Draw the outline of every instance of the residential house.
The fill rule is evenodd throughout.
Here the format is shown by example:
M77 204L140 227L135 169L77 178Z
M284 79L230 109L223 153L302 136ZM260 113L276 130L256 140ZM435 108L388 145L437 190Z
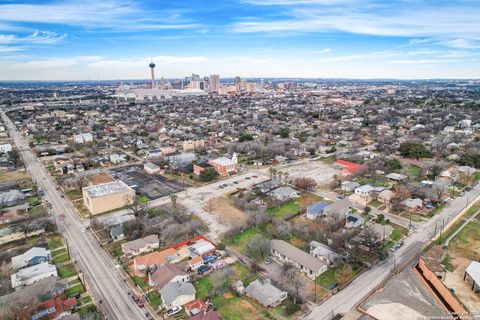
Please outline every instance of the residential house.
M119 241L125 239L123 224L117 224L110 227L110 233L109 231L110 236L114 242L117 241Z
M282 183L281 183L280 179L276 178L269 180L256 184L256 188L258 188L262 193L266 193L280 186L281 186Z
M148 236L131 241L122 244L122 252L127 256L135 256L147 252L151 251L159 247L159 239L157 235L150 235Z
M0 208L13 206L22 203L24 200L24 194L19 190L15 189L11 189L11 190L4 192L0 193Z
M343 199L338 201L337 201L329 205L323 209L323 216L328 219L332 219L335 221L337 221L345 219L347 214L348 214L352 211L353 205L348 199Z
M175 248L169 248L159 252L153 252L144 256L136 257L133 260L133 268L136 275L145 273L147 269L154 269L164 265L167 263L178 263L181 259Z
M341 183L341 190L347 192L354 192L356 188L360 187L361 186L359 183L351 181L345 181Z
M297 269L306 274L310 278L314 279L327 270L327 263L318 259L307 253L286 242L282 240L273 239L271 242L271 251L272 257L276 260L281 263L292 263Z
M356 194L363 198L370 198L372 197L374 193L379 193L386 189L383 187L374 187L370 185L367 184L359 187L355 189L355 194Z
M361 171L361 169L365 166L358 164L354 163L343 160L336 160L334 165L342 170L340 174L342 176L346 177L354 175Z
M12 287L15 288L22 286L26 286L34 283L43 279L54 276L57 276L57 270L55 266L51 265L47 262L44 262L39 264L28 267L21 269L16 273L11 275L11 279Z
M196 299L195 298L196 291L194 287L191 283L187 282L177 282L173 283L169 283L159 290L160 295L162 300L162 306L167 309L182 306Z
M6 144L0 144L0 154L4 154L12 151L12 145L8 143Z
M186 282L190 281L190 275L182 269L180 265L174 264L170 264L168 263L162 266L161 266L152 273L148 274L149 281L149 285L157 288L158 289L162 288L169 283Z
M349 214L346 218L346 227L349 228L356 228L362 226L364 223L364 219L359 216L353 214Z
M417 211L422 209L423 207L423 202L421 199L417 198L410 198L403 200L401 203L407 211Z
M257 279L249 284L245 290L245 294L252 299L256 301L265 307L275 307L281 304L287 297L287 292L280 290L271 283L270 279Z
M32 320L53 319L59 319L64 318L71 314L73 310L75 310L77 306L77 301L75 297L71 298L62 299L60 295L39 304L34 312L32 316Z
M208 304L204 301L200 299L196 299L196 300L190 302L184 305L184 309L187 314L187 315L191 317L201 313L205 313L206 312L208 308Z
M24 253L16 256L12 257L12 269L16 270L21 268L33 266L44 262L48 262L51 258L51 251L44 248L38 247L33 247Z
M330 266L333 262L338 256L332 249L328 247L328 246L316 241L311 241L309 245L310 247L310 255L311 255L320 260L326 261L325 262Z
M202 256L197 256L187 261L187 265L188 269L192 270L193 271L197 270L200 267L204 265L204 261Z
M267 194L274 198L281 201L285 201L293 198L297 198L301 196L300 192L288 186L285 186L274 189Z
M395 195L395 192L391 191L393 190L386 189L384 190L378 194L377 199L389 209L391 205L391 202Z
M387 175L386 174L386 178L392 181L399 182L405 181L408 177L405 175L404 175L397 173L391 173Z
M328 202L324 201L320 201L305 207L305 217L310 220L314 220L320 217L323 217L323 213L325 208L326 208L331 204Z
M74 142L79 144L88 143L93 141L93 135L90 133L82 133L74 135L73 140L74 138Z

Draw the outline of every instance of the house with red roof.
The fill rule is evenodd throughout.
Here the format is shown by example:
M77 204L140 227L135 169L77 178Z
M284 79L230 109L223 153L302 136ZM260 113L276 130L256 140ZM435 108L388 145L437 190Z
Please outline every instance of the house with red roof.
M359 172L364 166L364 165L354 163L343 160L336 160L335 162L335 166L343 170L340 172L341 176L346 177L351 176Z
M43 302L38 305L36 312L32 316L32 320L37 320L52 319L64 317L70 315L75 308L76 308L77 302L76 298L72 298L62 299L60 295L53 298Z

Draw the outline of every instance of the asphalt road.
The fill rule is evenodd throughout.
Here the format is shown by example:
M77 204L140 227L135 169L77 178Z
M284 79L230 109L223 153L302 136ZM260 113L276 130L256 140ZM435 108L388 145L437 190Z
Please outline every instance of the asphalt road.
M72 259L76 261L80 270L84 274L87 285L96 298L98 308L103 312L108 319L146 319L146 310L139 308L128 294L130 290L114 263L102 249L89 231L82 232L83 224L69 203L61 197L60 191L55 190L57 186L38 159L34 156L9 118L2 112L1 116L8 128L10 135L20 152L26 168L35 182L45 193L45 199L52 204L52 212L61 232L68 241Z
M305 319L320 320L330 319L336 314L341 313L345 313L356 306L360 301L385 280L394 271L395 267L405 263L419 253L430 240L438 236L443 226L447 227L447 225L460 217L460 215L468 206L477 201L480 195L480 184L477 184L474 189L463 196L453 200L447 205L443 211L424 223L417 227L417 229L404 240L405 244L387 259L381 263L374 266L355 279L350 285L315 308Z

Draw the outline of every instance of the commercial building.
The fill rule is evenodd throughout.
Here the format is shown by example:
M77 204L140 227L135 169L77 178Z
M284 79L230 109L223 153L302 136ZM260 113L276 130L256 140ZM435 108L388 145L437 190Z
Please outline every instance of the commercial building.
M220 88L220 79L219 75L210 75L210 91L213 92L219 92Z
M136 195L135 191L120 180L83 188L83 198L85 207L93 214L98 214L123 207L134 201Z
M212 160L209 161L209 164L222 176L227 176L235 174L238 172L238 161L237 156L234 152L232 159L226 157L222 157Z
M29 285L46 278L58 275L56 267L54 265L50 265L47 261L39 264L19 270L19 271L11 276L12 288L16 288L21 286L25 286Z

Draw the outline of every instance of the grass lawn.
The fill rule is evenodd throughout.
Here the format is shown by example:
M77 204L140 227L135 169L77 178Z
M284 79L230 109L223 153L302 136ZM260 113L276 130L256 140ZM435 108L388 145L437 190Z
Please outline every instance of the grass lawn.
M1 180L3 184L4 183L15 181L28 179L28 175L26 171L25 171L15 170L17 171L12 171L0 172L0 182Z
M63 248L52 252L52 256L55 257L60 255L67 254L67 249L65 248Z
M45 215L47 212L44 206L45 205L40 204L40 205L33 206L28 209L28 213L32 216L36 215L37 216Z
M480 246L480 223L478 220L474 220L469 223L450 241L449 246L449 252L451 252L458 256L471 260L478 261L480 258L480 253L477 251ZM447 235L443 236L446 240Z
M147 277L143 277L135 276L134 279L135 284L140 287L143 291L146 291L148 288L148 279Z
M55 264L59 264L65 262L69 260L68 254L66 252L65 254L57 255L54 257L53 258L53 263Z
M194 285L197 291L196 296L198 298L203 299L207 297L213 288L213 285L209 276L200 279L195 282Z
M479 209L480 211L480 201L478 201L472 205L465 213L465 217L470 217L475 214Z
M255 235L260 234L268 238L266 234L261 227L251 227L242 232L238 234L232 239L225 239L225 243L232 247L237 251L242 252L240 253L245 254L246 250L246 245Z
M448 253L447 255L441 263L447 271L452 272L453 272L455 268L451 262L451 260L449 256L448 257Z
M421 168L417 166L410 166L407 170L407 175L411 177L411 178L415 178L421 171Z
M148 293L149 302L152 307L154 310L158 310L161 304L161 300L160 296L158 292L154 290L153 290Z
M51 250L53 250L60 247L64 246L64 244L63 239L59 236L54 236L47 240L48 249Z
M368 207L369 206L376 208L380 207L383 204L380 201L375 199L368 203Z
M123 254L122 248L121 246L122 242L118 241L117 241L109 244L108 243L108 248L113 257L118 258L122 256Z
M383 177L376 177L372 176L370 177L359 177L355 179L356 182L361 184L362 185L368 184L373 186L380 187L387 187L388 185Z
M474 176L474 178L476 181L480 181L480 171L477 171Z
M316 279L318 284L319 284L326 289L327 289L331 286L337 282L335 276L336 272L336 268L330 268L325 272L323 273Z
M259 309L247 300L243 298L238 297L234 295L229 295L228 297L222 296L218 296L213 298L213 302L216 309L219 314L226 320L242 320L246 318L253 320L266 320L270 318L266 316Z
M61 278L68 278L78 274L78 273L73 263L70 263L57 268L58 269L58 273Z
M92 298L90 296L86 296L84 297L79 299L77 302L78 305L83 305L88 304L92 302Z
M141 204L143 204L150 201L151 199L143 195L139 195L141 196L137 196L137 198L136 198L138 203Z
M66 192L67 197L71 200L73 200L71 201L81 199L83 198L82 191L78 190L73 190Z
M300 209L299 202L296 200L291 200L287 202L278 207L272 208L267 210L267 215L270 217L275 218L284 219L289 216L291 216L297 213Z
M66 292L67 296L70 296L76 293L81 293L85 292L85 289L81 283L69 288Z
M94 311L96 310L96 306L94 305L88 305L90 306L83 307L79 309L78 310L78 314L82 317L83 317L89 313Z
M26 198L27 203L31 204L34 203L35 203L40 200L39 196L33 196Z
M390 235L390 239L394 241L396 241L400 239L407 234L408 234L408 229L402 226L393 223L389 224L391 225L393 229L391 234Z
M251 282L252 282L258 278L258 275L250 270L248 267L241 263L236 263L231 267L234 273L234 278L240 280L244 283L245 287Z

